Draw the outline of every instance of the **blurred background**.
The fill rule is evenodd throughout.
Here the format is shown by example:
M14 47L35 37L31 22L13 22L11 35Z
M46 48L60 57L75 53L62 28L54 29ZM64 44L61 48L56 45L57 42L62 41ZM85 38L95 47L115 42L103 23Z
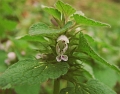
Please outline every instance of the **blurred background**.
M37 55L37 51L33 54L33 48L36 48L36 44L30 44L29 42L21 40L16 40L15 38L19 36L24 36L22 35L28 34L29 28L33 23L38 22L44 22L48 24L50 24L50 20L48 20L51 16L47 13L42 10L41 5L50 6L50 7L54 6L54 5L57 0L0 0L0 74L12 64L23 58L31 56L31 54L33 55ZM80 10L88 17L99 21L107 23L111 25L111 28L103 27L86 27L84 32L90 35L94 38L95 43L90 43L97 52L110 63L118 65L120 68L120 0L64 0L64 2L68 3L75 8L75 9ZM46 84L46 82L44 83L40 86L36 85L36 86L35 90L30 90L31 87L23 86L27 88L26 89L19 87L12 89L0 90L0 94L48 94L52 94L52 87L51 82L48 81ZM109 87L114 89L117 93L118 94L120 94L120 75L110 69L106 69L108 70L102 71L102 70L95 72L95 76L104 83L108 85ZM38 89L41 87L41 90Z

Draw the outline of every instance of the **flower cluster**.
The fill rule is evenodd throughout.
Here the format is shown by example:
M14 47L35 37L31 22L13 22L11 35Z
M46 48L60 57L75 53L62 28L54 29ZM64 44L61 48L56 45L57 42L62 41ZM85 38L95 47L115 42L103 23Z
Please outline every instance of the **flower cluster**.
M59 63L60 62L63 60L63 61L67 61L68 60L68 56L66 55L65 54L66 50L67 52L69 40L65 35L60 35L62 36L58 37L56 47L56 51L57 55L56 59Z

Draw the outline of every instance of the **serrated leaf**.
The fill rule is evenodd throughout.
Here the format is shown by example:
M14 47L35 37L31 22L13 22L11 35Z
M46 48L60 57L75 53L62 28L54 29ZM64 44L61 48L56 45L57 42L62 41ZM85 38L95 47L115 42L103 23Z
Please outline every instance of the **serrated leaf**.
M32 35L38 35L51 34L56 34L64 32L70 27L71 27L72 23L73 22L68 22L63 28L59 29L55 29L49 28L49 26L43 23L39 22L39 23L34 24L30 27L29 34Z
M95 52L91 47L84 36L85 35L81 32L79 36L79 44L78 49L79 51L84 53L88 55L92 58L98 61L111 68L119 72L120 72L120 69L116 66L111 64L106 61Z
M60 94L116 94L114 91L102 83L97 80L91 80L87 82L87 83L83 85L79 85L75 87L69 87L65 88L60 91Z
M24 35L24 36L17 38L17 39L29 41L42 42L47 42L49 41L45 40L45 38L41 36L38 35L36 36Z
M61 20L61 14L57 9L50 7L44 7L44 10L50 14L54 17L59 20Z
M63 62L54 64L39 62L36 60L26 59L28 60L23 60L16 63L10 66L0 77L0 86L3 87L9 84L13 85L26 84L26 83L31 84L35 84L43 82L49 79L49 78L54 79L55 79L61 76L62 75L66 74L68 70L69 66L67 63L61 63Z
M97 21L94 20L86 17L87 16L83 16L78 14L74 14L73 16L77 24L84 25L98 26L109 26L110 28L110 25L108 24Z
M68 4L65 3L61 1L57 1L55 5L56 7L60 12L65 14L66 17L67 15L67 17L71 15L77 11L73 8L73 7Z

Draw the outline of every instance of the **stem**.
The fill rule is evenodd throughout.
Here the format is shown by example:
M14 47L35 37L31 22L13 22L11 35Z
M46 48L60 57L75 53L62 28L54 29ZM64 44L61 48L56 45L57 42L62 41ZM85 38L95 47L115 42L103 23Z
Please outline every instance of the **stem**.
M54 82L54 87L53 94L59 94L60 90L60 79L55 79Z

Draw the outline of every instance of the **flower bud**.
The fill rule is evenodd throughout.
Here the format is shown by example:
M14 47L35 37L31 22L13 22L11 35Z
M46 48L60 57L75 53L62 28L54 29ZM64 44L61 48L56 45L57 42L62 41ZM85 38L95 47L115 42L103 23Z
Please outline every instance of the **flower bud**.
M8 57L11 61L16 59L16 54L13 52L9 52L7 56L8 56Z

